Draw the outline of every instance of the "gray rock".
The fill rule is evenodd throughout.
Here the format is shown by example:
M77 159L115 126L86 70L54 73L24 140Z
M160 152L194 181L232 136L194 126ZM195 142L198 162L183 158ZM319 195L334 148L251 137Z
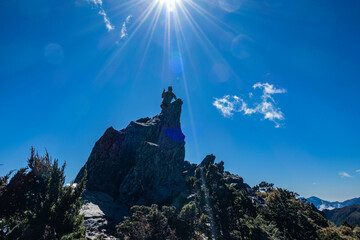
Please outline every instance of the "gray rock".
M179 98L164 111L152 118L143 118L132 122L124 129L118 131L111 127L107 129L102 137L96 142L88 160L76 177L75 182L79 182L82 178L86 168L88 178L84 198L86 202L82 210L85 216L85 225L88 229L88 237L91 239L104 232L109 236L115 231L115 225L121 221L128 213L130 207L134 205L146 205L157 204L176 205L180 203L179 198L185 190L185 180L183 176L185 151L185 137L181 130L180 121L182 102Z
M80 213L84 215L84 225L87 229L86 234L87 239L96 239L100 235L102 235L104 239L110 240L117 239L115 236L116 234L115 226L122 220L123 220L123 216L128 215L128 211L127 206L117 203L112 197L105 193L93 191L86 190L82 196L82 197L85 202L81 209Z
M85 166L81 169L74 182L79 182L83 175L84 169L87 169L88 176L87 189L91 191L98 191L106 193L120 203L126 204L130 207L136 204L142 204L149 205L154 203L163 204L171 204L172 199L178 195L185 187L185 182L182 174L184 166L185 147L184 136L181 129L180 120L182 102L179 98L160 114L152 118L143 118L136 121L132 121L125 129L118 131L110 127L96 143Z
M149 205L154 204L180 206L194 198L185 186L185 180L189 177L194 175L195 170L198 166L203 167L214 163L215 155L207 155L199 165L184 161L185 153L185 137L181 129L180 121L182 100L178 99L174 102L164 111L152 118L142 118L136 121L132 121L126 128L118 131L111 127L107 129L102 137L96 142L87 162L77 175L75 182L80 182L86 168L88 178L85 192L83 196L85 203L81 211L85 218L85 225L87 229L87 239L95 239L98 235L103 235L105 239L115 239L116 231L115 226L129 214L130 207L137 205ZM243 180L240 176L224 171L224 162L215 163L228 184L237 189L244 189L251 197L256 204L262 204L263 199L259 198Z

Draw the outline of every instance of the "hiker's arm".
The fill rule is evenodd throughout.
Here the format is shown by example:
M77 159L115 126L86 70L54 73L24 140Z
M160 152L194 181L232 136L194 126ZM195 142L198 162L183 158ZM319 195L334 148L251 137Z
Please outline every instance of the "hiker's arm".
M174 95L174 99L177 100L177 98L175 94Z
M165 90L164 88L161 96L163 98L164 98Z

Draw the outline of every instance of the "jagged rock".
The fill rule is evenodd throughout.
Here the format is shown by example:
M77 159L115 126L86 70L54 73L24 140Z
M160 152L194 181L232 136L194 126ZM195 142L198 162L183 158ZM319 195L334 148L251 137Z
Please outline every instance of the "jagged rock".
M174 102L164 111L152 118L142 118L136 121L132 121L126 128L118 131L111 127L106 130L104 134L96 143L87 162L77 175L75 182L79 182L82 178L86 168L88 178L85 193L82 198L86 201L81 212L85 215L85 223L88 239L93 239L102 234L107 239L114 239L115 227L128 213L130 207L134 205L143 205L158 204L177 205L181 204L181 199L186 198L185 179L183 175L185 151L185 137L181 129L180 120L182 101L179 99Z
M203 167L208 165L210 164L214 164L215 158L216 157L212 154L208 155L202 160L202 161L199 165L199 167Z
M224 175L226 182L235 188L243 188L243 183L244 185L243 178L237 175L233 174L229 173L231 172L226 171L225 170Z
M142 118L136 121L132 121L126 128L118 131L111 127L107 129L102 137L96 142L88 160L76 177L75 182L79 182L82 178L86 168L88 179L83 199L86 201L82 209L85 219L85 225L87 229L87 239L93 239L102 234L105 239L115 239L115 227L129 212L130 207L136 205L149 205L153 204L181 206L193 197L185 186L185 179L193 175L197 167L204 167L214 163L215 155L207 155L199 165L184 161L185 154L184 141L185 137L181 129L180 120L182 101L178 99L162 112L152 118ZM224 161L215 164L229 184L238 189L243 189L252 197L254 202L261 202L249 186L245 184L240 176L224 172Z
M155 203L164 204L171 204L171 201L182 191L185 186L184 179L182 175L184 163L185 150L184 145L184 136L181 130L180 123L180 119L182 102L179 98L160 114L152 118L142 118L137 121L133 121L123 130L117 131L111 127L107 129L103 136L97 141L87 162L74 181L79 182L86 167L88 175L87 189L93 191L100 191L108 194L114 198L117 202L126 204L130 206L137 204L144 204L146 205Z

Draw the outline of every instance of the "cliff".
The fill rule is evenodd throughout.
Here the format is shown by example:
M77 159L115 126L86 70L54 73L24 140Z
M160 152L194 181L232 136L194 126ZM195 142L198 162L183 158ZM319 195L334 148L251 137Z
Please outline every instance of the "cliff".
M189 163L184 160L185 154L185 137L181 129L180 119L183 101L179 98L165 110L152 118L142 118L136 121L132 121L127 127L119 131L111 127L107 129L103 135L95 144L87 162L77 175L75 182L79 182L83 178L85 168L87 172L87 181L86 190L82 198L86 201L81 212L85 215L85 224L88 238L94 238L101 233L108 239L113 239L112 235L115 234L115 225L123 220L123 216L128 216L130 207L137 205L149 205L154 204L181 207L191 196L185 185L186 179L194 174L196 168L215 163L215 155L207 155L199 165ZM239 176L223 171L224 178L228 184L238 189L244 189L252 198L255 204L264 204L263 200L253 193L252 189ZM223 170L223 161L218 164Z

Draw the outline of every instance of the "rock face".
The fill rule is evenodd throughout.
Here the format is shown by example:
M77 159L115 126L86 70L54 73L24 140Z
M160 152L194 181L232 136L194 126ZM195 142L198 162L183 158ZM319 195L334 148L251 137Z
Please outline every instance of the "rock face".
M116 233L116 226L123 218L123 216L128 215L128 210L126 206L121 204L116 203L112 197L105 193L93 191L86 190L82 197L86 200L82 208L80 213L84 215L84 224L87 229L86 234L88 239L96 239L99 235L103 235L103 239L109 240L118 239L115 237Z
M139 205L148 205L153 203L164 204L172 204L172 202L183 190L185 186L185 182L182 174L184 166L185 146L184 137L180 125L180 119L182 102L179 98L160 114L152 118L143 118L136 121L132 121L125 129L118 131L111 127L107 129L103 136L97 141L86 164L80 171L76 178L75 182L80 181L86 167L88 176L87 190L92 191L96 191L105 193L112 197L117 202L128 206Z
M124 129L118 131L111 127L107 129L102 137L96 142L88 160L76 177L75 182L79 182L82 178L86 168L87 174L86 192L82 195L85 202L82 209L85 219L85 225L88 239L94 239L100 235L105 239L115 239L115 227L129 212L130 207L136 205L149 205L153 204L181 206L186 201L192 198L185 185L186 177L194 176L195 169L210 164L214 164L215 156L211 154L205 157L199 165L184 161L185 153L185 137L181 129L180 120L181 110L183 102L179 99L174 102L164 111L152 118L143 118L132 122ZM224 176L228 184L238 189L244 189L258 206L265 204L263 199L255 195L251 188L246 184L241 177L225 171ZM223 161L216 164L223 169Z

